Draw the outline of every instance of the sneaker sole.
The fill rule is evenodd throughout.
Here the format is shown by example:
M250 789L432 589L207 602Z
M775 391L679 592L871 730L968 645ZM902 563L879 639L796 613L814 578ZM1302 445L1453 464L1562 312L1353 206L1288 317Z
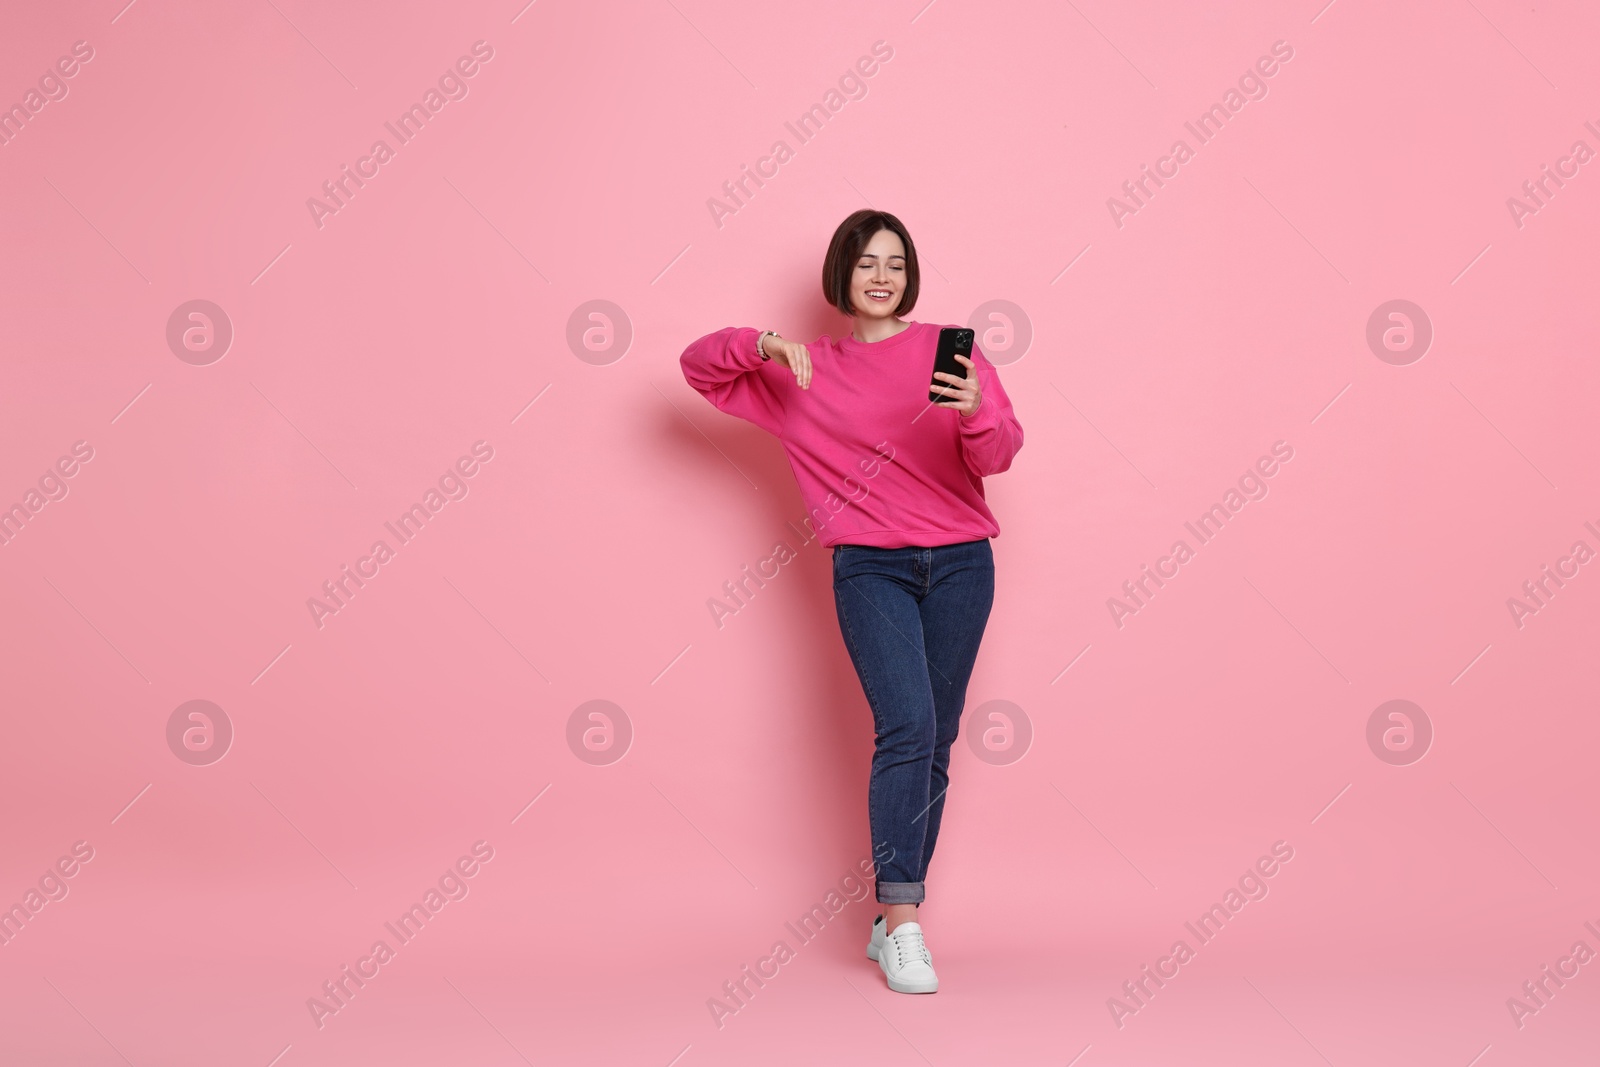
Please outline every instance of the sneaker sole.
M899 993L918 994L935 993L938 988L937 978L931 985L923 986L918 984L898 980L888 975L888 970L884 970L886 980L890 989Z

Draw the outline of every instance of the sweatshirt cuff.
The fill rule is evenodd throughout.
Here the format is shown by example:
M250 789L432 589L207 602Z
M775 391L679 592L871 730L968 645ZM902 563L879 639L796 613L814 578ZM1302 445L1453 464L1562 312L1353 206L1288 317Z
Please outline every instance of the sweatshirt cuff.
M978 432L991 427L995 424L997 407L993 399L985 395L981 395L978 410L969 416L957 415L958 426L962 432Z
M731 343L731 350L739 365L744 369L751 370L758 368L767 361L756 348L756 341L761 331L752 327L737 327Z

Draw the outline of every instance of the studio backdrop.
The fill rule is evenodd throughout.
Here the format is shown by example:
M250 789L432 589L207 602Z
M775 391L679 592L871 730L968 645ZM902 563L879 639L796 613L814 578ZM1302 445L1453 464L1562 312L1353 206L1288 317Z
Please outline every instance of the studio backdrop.
M1577 0L973 3L967 0L759 5L693 0L318 4L305 0L11 2L0 39L0 553L3 848L0 852L0 1062L22 1065L646 1064L1574 1064L1591 1061L1600 1004L1595 692L1600 593L1595 268L1600 229L1600 14ZM828 528L877 489L867 468L821 513L806 507L780 440L694 391L679 360L692 341L731 326L810 344L852 331L820 286L830 234L860 208L892 212L916 239L922 294L907 321L972 329L1025 434L1010 468L982 480L994 518L995 598L967 695L921 919L943 983L936 996L899 996L863 953L877 905L866 801L874 719L836 618Z

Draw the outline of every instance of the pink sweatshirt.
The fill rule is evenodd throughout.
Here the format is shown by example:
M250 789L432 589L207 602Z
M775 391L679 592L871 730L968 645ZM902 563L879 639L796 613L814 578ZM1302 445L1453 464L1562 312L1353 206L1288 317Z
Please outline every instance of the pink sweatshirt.
M756 349L757 329L730 326L694 341L679 359L687 382L721 411L747 420L780 438L814 527L826 547L842 543L884 547L937 546L997 536L1000 527L986 504L981 477L1006 471L1022 444L1023 432L995 369L975 344L973 351L981 392L980 409L969 417L929 402L928 395L940 326L912 321L903 332L874 343L823 336L807 345L814 372L809 389L800 389L791 370L774 361L764 361Z

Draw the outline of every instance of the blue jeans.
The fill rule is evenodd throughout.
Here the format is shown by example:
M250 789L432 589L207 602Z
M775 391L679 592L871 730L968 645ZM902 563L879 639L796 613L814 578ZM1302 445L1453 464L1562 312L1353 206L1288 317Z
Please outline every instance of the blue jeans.
M885 843L894 850L877 868L876 898L879 903L919 903L925 899L924 882L937 839L947 788L951 746L957 738L966 690L993 601L994 577L992 548L988 538L943 546L888 548L858 545L834 545L832 582L842 635L873 715L876 739L867 795L873 854L881 854Z

